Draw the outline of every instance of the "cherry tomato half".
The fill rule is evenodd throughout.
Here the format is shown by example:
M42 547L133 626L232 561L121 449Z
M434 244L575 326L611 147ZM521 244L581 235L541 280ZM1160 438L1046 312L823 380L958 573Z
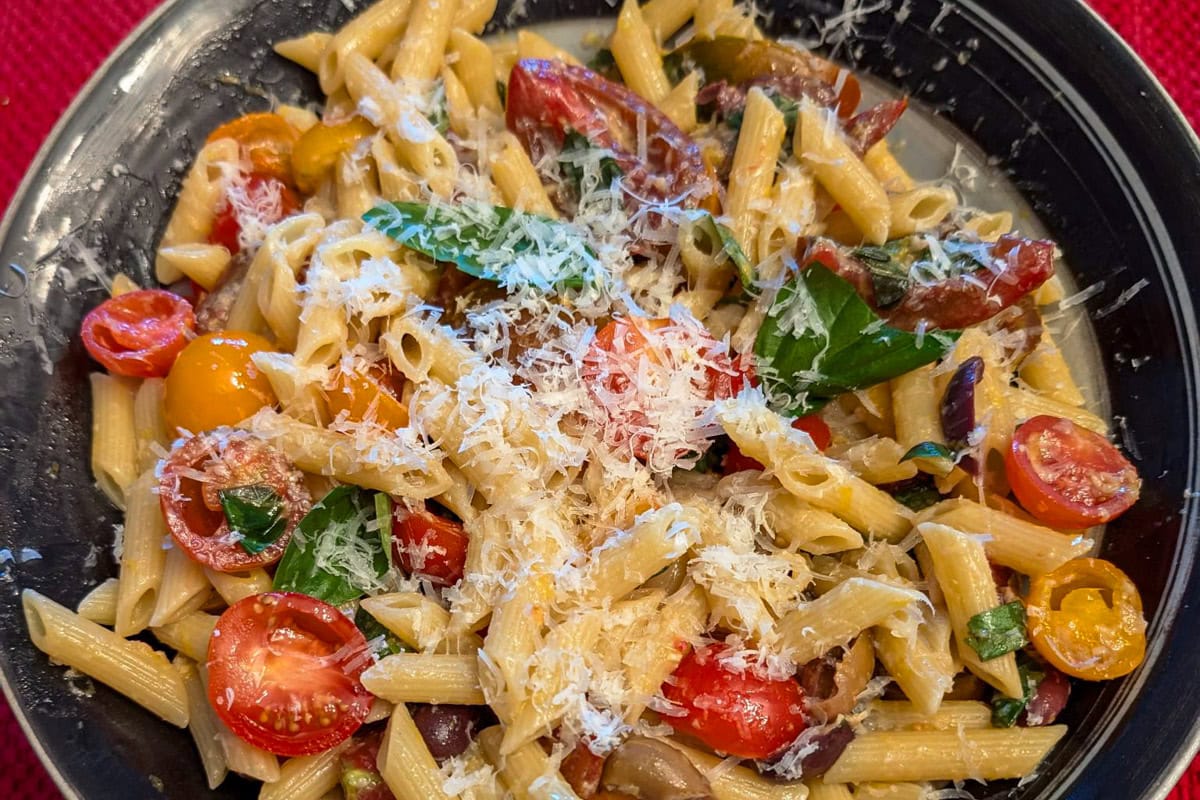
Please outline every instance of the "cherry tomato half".
M293 149L301 133L280 115L272 113L251 113L221 125L210 134L208 142L230 137L238 142L244 157L249 159L255 172L273 177L289 185L293 182L291 165Z
M1017 428L1005 458L1006 476L1018 500L1029 513L1052 528L1077 529L1107 522L1121 515L1136 502L1140 489L1140 480L1134 467L1107 439L1066 419L1041 414L1028 420Z
M360 675L373 661L364 637L353 622L331 605L303 594L271 592L245 598L228 608L217 622L208 651L209 699L221 720L242 740L275 754L293 757L323 752L347 739L361 726L374 698L361 684Z
M358 422L370 419L389 429L406 427L409 421L408 408L399 399L403 385L403 376L385 362L378 362L357 373L338 368L331 384L325 392L327 409L334 418L345 412L349 421Z
M1132 672L1144 659L1146 644L1145 627L1141 598L1134 583L1116 566L1102 559L1083 558L1070 561L1052 572L1033 578L1026 605L1030 639L1041 656L1067 675L1092 681L1112 679Z
M276 398L268 380L254 364L251 357L257 352L271 352L274 348L266 339L255 334L232 331L204 334L190 342L177 359L166 379L164 390L164 414L171 432L179 429L197 433L237 424L251 416L261 408L274 405Z
M321 122L304 132L296 143L292 153L292 169L296 184L301 191L311 193L317 191L321 182L334 167L342 153L347 152L363 139L374 134L377 128L361 116L356 116L344 122L333 124Z
M173 540L194 560L220 572L233 572L269 564L281 558L295 527L311 507L311 500L301 473L279 452L264 442L245 432L222 429L193 437L175 448L164 462L159 483L159 501ZM285 529L275 542L257 554L250 553L230 537L230 529L220 503L219 492L222 488L267 485L282 499L287 522Z
M233 255L241 251L241 235L249 214L255 216L263 225L269 226L296 213L301 207L300 201L292 190L279 179L269 175L254 173L242 184L231 184L217 209L213 225L208 237L210 243L223 246Z
M582 359L582 371L590 395L608 416L605 437L613 447L631 446L634 456L648 460L679 457L687 450L672 448L672 452L660 452L656 440L659 428L670 425L675 439L685 438L678 428L695 423L713 401L736 396L748 378L721 343L714 339L698 322L663 319L646 320L621 317L601 328ZM687 384L687 390L681 390L681 381Z
M176 358L188 342L188 335L195 330L195 316L191 305L183 298L165 290L149 289L129 292L105 301L86 315L81 325L81 337L90 355L113 374L129 377L161 377L167 374Z
M394 515L393 547L395 556L404 570L411 575L418 575L426 578L436 585L453 586L463 577L469 538L461 524L438 516L427 511L410 511L401 504L396 504Z
M790 745L806 727L803 690L794 679L772 680L757 674L753 667L737 673L718 658L727 648L723 645L711 645L695 650L686 656L662 688L663 696L683 709L683 715L663 715L662 719L677 730L694 736L718 752L745 758L766 759L775 755Z
M707 200L714 188L698 146L662 112L626 87L606 79L585 68L547 60L527 59L517 62L511 71L508 86L506 115L508 128L534 153L548 142L560 148L568 131L580 133L595 147L607 150L620 167L632 202L680 201L688 208ZM645 149L638 148L638 129L644 131Z
M832 445L832 431L820 416L814 414L794 419L792 424L793 428L807 433L819 450L824 451ZM758 461L743 454L737 446L731 443L730 449L725 455L722 462L722 470L725 475L747 470L763 470L764 466Z

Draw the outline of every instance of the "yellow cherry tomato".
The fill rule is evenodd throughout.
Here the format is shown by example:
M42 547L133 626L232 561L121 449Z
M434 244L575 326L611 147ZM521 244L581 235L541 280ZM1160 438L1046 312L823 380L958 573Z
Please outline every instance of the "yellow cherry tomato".
M292 167L298 188L307 193L315 192L324 178L336 164L339 156L350 149L361 140L376 133L376 128L364 118L356 116L344 122L335 124L318 123L303 134L295 144L292 154Z
M208 138L209 142L230 137L238 142L245 156L249 158L255 172L270 175L291 186L293 182L291 161L293 149L300 137L300 132L285 119L277 114L264 112L248 114L226 123L214 130Z
M328 410L334 418L344 412L349 420L355 422L371 419L386 428L394 430L408 425L409 417L407 406L398 399L402 388L402 376L388 365L377 362L361 372L337 371L330 387L325 392Z
M1030 638L1039 654L1064 673L1087 680L1107 680L1130 673L1143 661L1146 646L1145 623L1140 595L1131 579L1112 563L1101 559L1083 558L1070 561L1052 572L1033 578L1027 602L1027 610Z
M190 342L178 356L165 381L164 414L171 431L181 428L195 434L238 423L265 407L275 405L276 398L269 382L250 359L254 353L274 351L270 342L256 334L233 331L223 331L203 335Z

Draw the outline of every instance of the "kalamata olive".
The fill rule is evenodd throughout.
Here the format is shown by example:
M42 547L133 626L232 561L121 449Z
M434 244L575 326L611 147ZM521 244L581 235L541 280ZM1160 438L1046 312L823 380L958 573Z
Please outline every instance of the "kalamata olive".
M835 764L847 747L855 739L855 732L848 722L844 720L840 723L809 727L788 750L805 752L812 748L800 761L798 772L794 762L790 762L786 753L771 763L760 762L760 768L788 779L802 777L806 780L817 778L823 775Z
M475 733L480 727L480 717L477 709L471 706L441 705L413 705L412 710L412 717L425 742L434 758L439 761L459 755L467 749Z
M965 443L976 425L975 388L983 376L985 365L981 357L975 356L963 362L958 368L949 382L942 400L940 412L943 434L947 442L958 443ZM972 456L965 456L959 460L959 465L972 474L978 473L978 464Z
M1032 727L1052 724L1066 705L1070 694L1070 682L1064 674L1047 664L1038 667L1046 673L1027 706L1018 719L1017 724L1023 727Z

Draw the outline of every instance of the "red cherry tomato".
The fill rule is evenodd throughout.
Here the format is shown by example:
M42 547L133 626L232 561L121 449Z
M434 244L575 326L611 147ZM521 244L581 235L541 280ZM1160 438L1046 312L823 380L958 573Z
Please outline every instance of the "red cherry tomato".
M240 238L246 215L253 213L265 225L271 225L296 213L301 208L301 203L293 191L278 178L258 173L250 175L244 186L234 185L229 188L217 211L209 237L209 243L223 246L232 254L237 254L241 250ZM231 199L231 193L237 192L239 197Z
M426 511L411 511L397 503L394 514L393 548L396 558L407 573L425 577L436 585L453 586L463 577L465 566L468 538L461 524L438 516Z
M303 594L271 592L245 598L227 609L217 622L208 650L209 699L221 720L241 739L266 751L292 757L324 752L350 737L361 726L374 698L360 683L360 675L373 661L363 635L349 618L327 603Z
M1015 495L1025 510L1052 528L1077 529L1108 522L1128 510L1137 501L1141 483L1135 468L1107 439L1066 419L1041 414L1028 420L1017 428L1005 458L1006 475Z
M829 427L822 418L815 414L795 419L791 426L808 434L819 450L824 451L828 449L832 443L832 433ZM722 469L725 475L747 470L763 470L764 466L758 461L743 454L736 444L731 444L730 450L725 454L722 464Z
M788 747L806 727L803 690L793 678L775 680L760 676L753 667L738 673L721 662L718 657L728 649L723 645L711 645L696 650L686 656L662 688L663 696L683 709L683 715L663 715L662 719L679 731L694 736L718 752L745 758L768 759Z
M605 431L607 441L614 447L630 446L636 458L658 461L665 457L675 458L689 450L677 444L665 453L657 440L660 428L670 426L672 438L678 442L687 437L678 429L697 420L714 401L734 397L748 379L752 381L730 356L726 348L711 336L698 322L663 319L646 320L621 317L600 329L582 360L582 371L590 395L608 416Z
M180 351L187 345L189 334L195 331L195 319L192 306L179 296L163 290L149 289L130 292L107 300L86 315L81 326L81 337L90 355L113 374L129 377L161 377L166 375Z
M175 542L194 560L220 572L234 572L270 564L281 558L294 529L311 507L311 499L303 481L303 474L292 466L281 453L250 434L225 428L195 436L175 448L162 466L159 488L159 499L166 523ZM220 489L266 484L282 499L287 522L285 529L276 541L257 554L252 554L230 537L230 529L220 502Z
M621 170L632 200L659 202L677 200L692 208L712 196L714 187L698 146L656 107L622 85L607 80L585 68L547 60L527 59L517 62L510 74L507 97L507 126L531 152L540 155L539 150L549 144L560 148L568 130L584 135L593 146L609 151ZM639 156L639 126L645 138L644 156Z

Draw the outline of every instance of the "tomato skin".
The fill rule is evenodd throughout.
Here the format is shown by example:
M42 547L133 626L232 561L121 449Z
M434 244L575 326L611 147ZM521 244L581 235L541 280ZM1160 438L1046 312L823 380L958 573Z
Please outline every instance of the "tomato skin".
M410 511L401 504L396 504L394 512L393 547L395 556L404 570L409 574L424 577L439 586L453 586L463 577L469 539L461 524L438 516L427 511Z
M188 344L180 354L167 376L164 389L164 414L171 432L179 429L197 433L237 424L264 407L273 406L277 401L268 379L257 369L251 358L255 353L274 351L273 346L262 337L255 334L231 331L201 335Z
M568 129L584 135L593 146L610 151L623 172L631 203L635 197L657 202L682 198L683 206L694 207L713 193L714 188L698 146L657 108L624 86L607 80L588 69L556 61L527 59L516 62L509 77L506 116L508 129L519 137L528 151L535 152L546 140L560 148ZM647 145L645 161L638 157L637 136L639 118L644 120Z
M255 206L272 192L278 192L280 200L278 214L263 220L267 224L272 224L296 213L301 208L301 203L293 191L284 183L277 178L259 173L253 173L247 178L244 190L248 205ZM218 207L208 239L211 244L223 246L234 256L241 251L240 237L242 228L242 221L234 204L230 202L227 194Z
M1146 646L1146 627L1140 595L1131 579L1116 566L1102 559L1082 558L1070 561L1053 571L1033 578L1026 604L1030 638L1038 653L1055 667L1067 675L1093 681L1112 679L1130 673L1139 666L1144 658Z
M723 665L718 657L727 649L724 645L711 645L688 653L662 688L663 697L683 708L683 715L663 715L662 719L680 732L694 736L718 752L745 758L768 759L788 747L807 726L804 714L804 692L794 679L772 680L756 675L752 669L739 673Z
M385 362L376 362L360 372L349 372L339 368L331 384L324 392L328 410L334 418L345 412L348 421L359 422L369 418L386 428L394 430L408 425L409 417L407 406L399 400L404 377Z
M559 767L560 774L580 798L593 798L598 791L606 759L593 753L584 741L580 741L563 759Z
M221 125L210 134L207 141L212 142L226 137L237 141L244 157L249 159L255 171L275 178L289 185L293 183L292 170L292 151L301 133L280 115L272 113L251 113Z
M81 326L81 337L90 356L115 375L144 378L165 376L188 341L189 336L195 329L195 317L191 304L181 297L165 290L148 289L131 292L106 300L86 315Z
M832 431L819 415L814 414L794 419L792 423L793 428L807 433L819 450L824 451L832 445ZM726 453L722 462L722 470L725 475L747 470L763 470L764 466L758 461L743 454L736 444L731 444L730 450Z
M271 592L245 598L228 608L218 620L208 649L209 699L218 716L238 737L255 746L279 755L294 757L323 752L349 738L362 725L374 698L360 683L360 675L373 661L363 635L347 617L325 602L299 593Z
M1011 445L1005 455L1005 472L1014 494L1026 510L1040 521L1054 528L1078 529L1108 522L1124 513L1136 502L1140 491L1140 480L1134 467L1107 439L1066 419L1040 414L1022 423L1014 433Z
M220 572L234 572L270 564L281 558L296 526L311 507L311 500L302 475L278 451L248 433L225 429L195 436L173 449L161 468L159 499L165 521L174 541L191 559ZM229 528L219 501L219 489L260 484L269 485L283 500L288 520L285 530L276 541L258 554L252 554L236 543L228 540ZM202 472L207 479L203 484L196 479L195 472Z

